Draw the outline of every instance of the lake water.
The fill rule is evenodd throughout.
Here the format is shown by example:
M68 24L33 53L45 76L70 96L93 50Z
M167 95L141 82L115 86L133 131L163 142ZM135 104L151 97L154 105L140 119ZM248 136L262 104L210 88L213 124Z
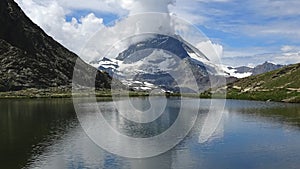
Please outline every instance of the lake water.
M55 169L72 168L135 169L167 169L171 168L178 169L239 169L243 168L252 169L298 169L300 165L300 104L294 104L231 100L227 100L220 123L211 138L203 143L199 139L203 121L207 115L204 106L209 104L211 100L201 100L201 108L196 123L185 139L172 149L158 156L144 159L127 158L112 154L100 148L86 135L77 118L71 99L33 99L31 100L0 100L0 168L6 169L23 168L32 168ZM99 103L102 113L113 126L117 126L118 130L132 137L145 137L154 136L168 129L178 116L179 104L180 100L176 98L169 98L166 111L156 122L143 125L137 127L121 118L115 118L119 115L114 109L110 109L112 102L104 101ZM133 102L147 107L148 99L142 98L133 98ZM197 99L185 99L192 103L200 101Z

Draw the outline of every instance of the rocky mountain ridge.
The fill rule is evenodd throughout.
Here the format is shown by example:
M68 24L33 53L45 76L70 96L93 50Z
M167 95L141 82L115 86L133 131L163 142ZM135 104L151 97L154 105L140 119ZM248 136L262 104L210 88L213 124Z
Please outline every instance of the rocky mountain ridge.
M110 77L105 73L101 73L81 60L78 56L65 48L48 35L28 18L17 4L12 0L0 0L0 23L1 27L0 32L0 91L7 91L20 90L28 88L44 88L64 86L71 87L74 68L76 61L80 69L74 70L78 77L80 77L83 82L95 78L95 85L98 88L110 88L111 77ZM95 74L94 78L90 75Z
M258 65L252 68L252 67L245 66L235 67L226 67L227 70L224 71L228 72L231 76L239 77L237 78L242 78L250 76L257 75L272 71L279 69L283 67L284 67L284 65L276 64L269 62L266 61L265 63Z
M107 72L121 81L128 86L136 90L151 90L159 88L163 91L179 92L179 83L184 82L183 86L188 86L187 83L192 83L193 77L198 85L198 91L204 91L211 87L213 81L217 81L217 79L225 78L218 66L214 64L202 53L177 35L171 36L156 34L151 37L137 43L133 43L125 50L120 53L114 58L107 58L105 57L98 61L90 63L100 70ZM190 71L191 75L185 75ZM184 91L188 92L188 87Z

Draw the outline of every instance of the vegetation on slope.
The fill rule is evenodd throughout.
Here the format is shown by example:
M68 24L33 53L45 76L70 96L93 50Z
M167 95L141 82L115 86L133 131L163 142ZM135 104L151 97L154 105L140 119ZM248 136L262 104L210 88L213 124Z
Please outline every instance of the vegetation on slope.
M236 99L260 100L267 101L272 101L295 102L300 102L300 63L298 64L290 65L274 71L259 75L253 76L248 77L237 81L228 85L227 88L227 98Z
M111 78L108 74L98 71L83 61L76 55L64 47L49 36L28 18L17 4L12 0L1 0L0 3L0 56L0 92L5 92L23 90L31 88L43 89L66 86L71 87L71 85L74 71L78 80L76 84L83 85L87 81L95 80L95 87L101 89L106 88L110 88ZM74 69L75 64L81 69Z

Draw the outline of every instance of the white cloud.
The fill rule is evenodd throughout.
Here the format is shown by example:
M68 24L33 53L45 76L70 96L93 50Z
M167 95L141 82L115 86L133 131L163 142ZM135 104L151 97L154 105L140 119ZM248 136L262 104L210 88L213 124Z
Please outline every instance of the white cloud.
M248 56L244 56L226 57L222 58L222 62L226 65L230 65L235 67L239 66L250 65L256 65L264 63L266 61L272 62L273 63L285 65L289 64L300 63L300 52L283 52L279 53L272 53L260 54Z
M174 3L176 1L172 0L131 0L132 2L128 4L127 4L126 8L130 11L130 14L135 14L147 12L154 12L165 13L169 13L169 9L168 7L169 5Z
M252 1L249 0L247 4L248 6L258 12L259 12L260 15L269 16L275 17L275 16L279 17L280 16L291 16L300 15L299 6L300 8L300 1L296 0L250 0Z
M66 10L70 11L77 10L90 10L95 12L110 13L116 14L120 16L123 16L127 14L128 12L126 8L126 4L127 4L133 0L88 0L40 0L40 4L41 3L45 4L45 1L56 1L60 6Z
M103 57L113 58L117 57L119 53L126 49L130 44L139 42L144 40L150 37L149 34L156 33L168 35L172 31L170 25L167 21L169 21L169 14L162 14L154 13L149 15L150 14L137 15L130 17L124 19L119 21L112 27L105 27L99 31L89 40L85 47L80 56L84 58L84 59L88 61L92 61L96 59L100 59ZM112 53L106 53L108 52L114 52Z
M266 61L272 62L278 64L282 64L284 65L289 64L300 63L300 46L297 46L285 45L283 46L278 48L278 47L267 48L263 47L253 47L236 49L234 48L229 48L228 51L225 47L223 58L222 56L222 62L227 65L236 66L252 65L253 66L264 63Z
M186 18L189 21L195 24L205 26L206 28L228 33L238 36L249 36L257 38L265 37L270 39L275 38L279 39L283 37L288 40L299 41L300 35L300 20L298 19L300 16L300 0L197 0L193 1L177 0L176 6L171 8L178 16Z
M237 26L235 31L240 32L245 35L247 35L253 37L262 37L272 39L280 39L284 38L287 42L288 41L298 42L300 38L300 21L298 20L289 21L287 20L275 20L277 21L267 22L263 24L243 24Z
M300 52L287 52L289 53L284 53L281 55L279 55L275 56L273 60L274 60L274 62L278 63L287 64L296 63L300 63Z
M202 11L203 11L201 7L197 1L196 1L177 0L176 1L176 3L172 6L170 6L170 11L180 17L194 24L200 24L204 23L207 19L205 15L202 15L198 13Z
M23 1L23 3L35 3L39 5L46 6L52 3L56 3L61 7L67 12L85 10L97 12L106 13L112 13L121 16L127 13L129 13L128 12L125 7L127 3L131 1L132 0L87 0L89 1L83 0L27 0L29 2L25 2L26 0L14 0L18 2Z
M29 17L44 30L48 34L72 51L76 53L79 53L81 49L87 40L97 31L103 26L103 18L98 18L92 13L79 19L72 18L71 22L67 22L65 18L66 12L56 1L50 1L47 3L41 4L36 2L32 0L17 0L18 3Z
M294 46L288 45L284 45L283 47L282 45L281 51L284 52L299 52L300 50L300 46Z
M85 0L61 0L57 2L65 9L81 10L86 9L90 10L103 12L116 14L120 16L123 16L129 12L132 14L135 14L143 12L157 12L168 13L168 6L169 4L173 4L175 0L89 0L88 2ZM54 1L52 0L47 0L49 1Z
M198 49L214 63L220 63L220 60L223 54L223 46L218 44L213 43L210 41L205 41L198 43L196 46Z
M289 45L289 41L299 42L300 36L300 24L299 19L290 19L300 15L300 1L296 0L250 0L241 1L225 0L197 0L193 1L177 0L175 5L175 0L77 0L16 0L21 7L29 17L51 36L69 49L79 54L80 50L90 37L96 33L99 29L106 30L110 29L111 33L106 36L107 41L102 43L106 46L123 38L120 36L114 36L114 31L124 31L124 28L131 29L127 26L123 25L124 26L114 30L110 27L106 27L103 23L103 19L98 17L91 13L78 19L74 18L69 21L66 20L66 15L82 10L114 14L118 16L124 16L144 12L161 12L166 13L171 12L182 18L183 18L196 25L202 25L209 29L219 30L223 32L231 33L237 36L248 36L256 38L260 38L280 40L284 38L287 40L286 46L278 47L274 51L274 47L266 49L258 49L255 47L244 49L232 47L229 52L225 46L224 55L228 57L244 58L245 61L238 59L231 62L246 63L248 58L250 62L255 62L253 58L259 58L258 60L266 59L263 62L271 58L281 63L295 62L299 60L299 48L296 46ZM219 52L224 48L220 45L212 44L216 48L213 50ZM150 22L143 27L146 28L156 22L148 18ZM231 4L230 9L221 6L224 5ZM205 49L207 53L212 53L211 48ZM277 54L270 55L262 54L272 52ZM240 56L256 55L252 57L240 57ZM246 16L245 9L247 12L247 18L238 16ZM171 28L162 27L166 30ZM253 19L257 19L253 24ZM135 25L135 23L130 24Z
M169 13L168 6L175 2L172 0L154 0L150 1L146 0L92 0L87 2L82 0L60 0L62 1L54 0L16 0L26 14L48 34L72 51L79 54L81 50L93 35L100 30L104 31L106 33L101 37L101 44L102 50L106 50L115 43L129 35L139 34L139 30L143 30L143 32L157 32L158 28L162 33L167 34L174 31L171 25L171 22L168 14L160 15L158 19L153 16L145 15L135 17L129 21L119 21L112 27L108 27L103 24L103 19L96 17L93 13L83 16L79 19L73 18L69 21L66 20L66 15L75 10L87 9L92 10L98 10L104 12L109 12L117 14L124 13L124 11L129 11L128 14L132 15L145 12L152 12ZM85 61L89 62L92 57L90 56L82 56ZM89 53L95 53L95 51L89 51ZM105 55L103 51L99 53Z

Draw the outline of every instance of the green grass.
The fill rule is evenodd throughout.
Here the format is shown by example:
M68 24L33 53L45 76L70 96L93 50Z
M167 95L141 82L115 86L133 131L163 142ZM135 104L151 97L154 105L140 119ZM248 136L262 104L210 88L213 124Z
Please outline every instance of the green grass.
M286 66L286 67L270 72L261 75L253 76L238 80L238 81L228 85L227 94L227 98L234 99L258 100L266 101L268 100L275 101L279 101L300 103L300 64L296 64L294 65ZM235 89L240 88L242 89Z
M150 92L132 91L114 91L112 94L111 90L106 90L86 91L74 93L72 93L71 89L67 90L60 90L56 88L44 89L37 89L31 88L33 89L28 89L17 91L4 92L0 92L0 99L15 99L13 98L20 99L41 98L61 98L82 97L87 97L95 95L95 97L100 99L103 98L108 98L112 99L112 96L117 97L148 97L150 96ZM155 94L151 94L151 96L156 96L173 97L184 97L199 98L199 94L195 94L183 93L184 94L176 93L159 93ZM208 98L211 96L205 96L207 97L202 97L204 98Z
M63 90L62 90L55 88L44 89L40 89L30 88L32 89L27 89L18 91L0 92L0 99L14 99L14 98L18 99L25 98L23 99L38 98L70 98L74 96L75 97L85 97L95 95L95 97L100 98L111 98L112 96L111 90L102 90L90 91L86 92L86 91L82 92L72 93L71 89ZM128 92L124 91L116 91L112 94L115 96L123 97L127 96L132 97L145 97L149 96L149 92L138 92L132 91ZM163 95L165 94L161 94L159 95Z

